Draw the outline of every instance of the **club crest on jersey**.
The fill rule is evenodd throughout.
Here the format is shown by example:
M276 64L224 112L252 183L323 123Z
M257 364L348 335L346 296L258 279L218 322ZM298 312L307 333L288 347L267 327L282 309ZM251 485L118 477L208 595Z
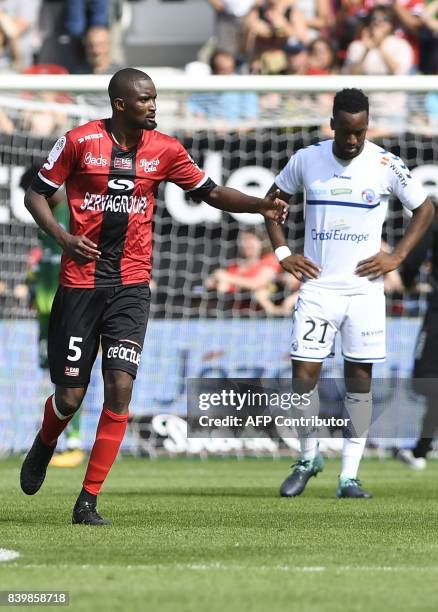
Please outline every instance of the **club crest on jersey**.
M122 169L131 170L132 168L132 160L131 158L127 158L115 157L114 160L113 165L115 169Z
M372 189L368 188L362 191L362 199L369 204L372 204L375 200L375 193Z
M84 161L86 165L97 166L105 166L109 163L108 162L101 154L97 157L94 157L92 153L91 152L87 152L84 157Z
M140 167L147 173L151 172L155 172L157 171L157 167L160 163L160 160L158 159L149 160L145 159L141 159L140 162Z

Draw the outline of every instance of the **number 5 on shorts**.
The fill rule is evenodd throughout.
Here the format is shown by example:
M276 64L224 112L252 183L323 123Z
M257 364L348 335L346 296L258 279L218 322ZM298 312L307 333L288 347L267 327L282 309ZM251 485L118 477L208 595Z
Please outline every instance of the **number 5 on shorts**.
M72 354L67 354L67 360L72 361L77 361L81 358L82 352L81 348L76 345L83 341L83 337L78 337L70 336L69 343L69 353L71 350Z

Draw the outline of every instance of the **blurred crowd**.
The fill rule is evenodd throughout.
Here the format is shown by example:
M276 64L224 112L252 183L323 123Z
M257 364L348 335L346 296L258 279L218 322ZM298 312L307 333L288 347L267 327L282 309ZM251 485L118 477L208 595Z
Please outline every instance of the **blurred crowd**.
M335 74L392 75L434 74L438 73L438 0L284 0L208 0L214 12L215 32L186 67L186 74L194 74L201 78L205 74L331 75ZM0 73L14 72L44 74L112 74L126 63L123 36L127 26L126 17L131 0L0 0ZM273 94L260 96L255 93L222 92L214 94L203 93L190 96L183 114L198 120L223 120L225 128L230 121L240 122L240 129L260 118L275 117L275 113L292 114L299 121L301 112L308 117L313 113L320 117L330 115L331 96L288 97L287 101ZM387 94L372 94L370 102L373 110L372 137L387 135L389 123L393 134L404 130L407 122L438 127L438 94L431 92L421 100L421 110L412 104L413 98L401 92L391 94L389 105ZM44 92L38 95L27 94L28 99L46 104L47 111L35 114L35 105L17 119L0 100L0 132L11 133L14 129L42 136L55 136L68 129L67 116L56 108L56 102L73 102L68 96ZM102 106L101 99L90 96L81 101ZM148 3L144 2L141 10L148 11ZM169 4L169 20L173 16Z
M438 74L438 0L256 0L208 0L214 10L215 32L186 67L186 74L325 75L341 74L392 75ZM0 73L47 74L112 74L126 63L123 41L124 11L131 0L0 0ZM283 273L261 232L246 230L239 235L237 259L230 266L212 271L201 291L215 309L218 300L241 312L248 310L280 317L292 311L300 282ZM275 112L281 111L281 121L290 114L299 126L301 108L310 116L315 112L326 118L330 115L332 100L331 95L297 96L292 92L285 99L273 94L259 95L254 92L195 92L187 96L182 113L190 120L190 129L196 129L198 119L220 132L222 121L225 132L234 121L241 131L266 116L269 125L274 125ZM78 103L68 93L43 92L21 93L20 105L6 96L0 96L0 133L11 134L16 131L40 137L57 137L71 127L72 116L66 111L68 103ZM401 92L389 94L375 93L370 96L373 124L368 136L373 138L406 130L407 121L438 126L438 93L430 93L424 96L424 117L411 106L412 97ZM385 291L392 296L391 314L402 314L404 287L397 272L385 279ZM25 282L14 285L13 297L20 305L27 301L29 292ZM90 94L81 101L96 106L100 117L108 96ZM0 282L0 306L12 290L6 282ZM182 116L174 113L178 123Z
M216 21L214 46L234 56L237 65L246 72L258 74L302 74L312 75L345 74L398 75L419 73L436 75L438 66L437 42L438 24L438 0L429 3L425 0L209 0L215 11Z
M56 66L55 70L73 73L83 73L110 74L123 60L123 50L118 33L122 12L123 0L0 0L0 73L22 72L26 73L39 72L35 65Z

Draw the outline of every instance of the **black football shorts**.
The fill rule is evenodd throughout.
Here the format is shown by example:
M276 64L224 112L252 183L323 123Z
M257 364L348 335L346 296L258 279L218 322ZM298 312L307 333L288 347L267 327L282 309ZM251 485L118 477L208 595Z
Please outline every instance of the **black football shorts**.
M438 390L437 382L438 376L438 310L430 307L426 313L422 328L417 339L413 372L413 387L416 393L423 395L432 395L437 396Z
M102 346L102 371L113 369L124 371L136 377L146 330L150 304L150 291L148 283L137 285L102 288L72 288L60 286L53 302L49 325L48 354L50 373L52 382L63 387L80 387L88 385L92 368L100 345Z

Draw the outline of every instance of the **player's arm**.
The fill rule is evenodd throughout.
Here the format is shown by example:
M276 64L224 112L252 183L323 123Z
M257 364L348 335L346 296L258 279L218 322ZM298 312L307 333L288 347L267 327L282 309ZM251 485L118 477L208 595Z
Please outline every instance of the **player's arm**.
M206 185L210 181L213 183L210 178L205 185L202 199L210 205L221 210L232 213L260 213L267 219L271 220L275 223L284 223L288 210L288 204L279 197L279 190L270 192L265 198L260 198L247 195L235 189L216 185L209 189L210 185ZM202 187L196 191L201 191Z
M85 236L74 236L70 234L58 223L53 214L48 201L54 194L46 195L36 192L31 186L26 190L24 202L26 207L39 227L56 241L70 257L79 263L87 263L90 261L98 259L100 255L96 244Z
M413 210L410 222L403 237L391 253L386 253L382 251L375 255L359 262L356 269L356 274L362 277L370 277L371 280L377 278L386 273L398 268L422 237L432 222L434 215L434 208L430 198L427 197L422 204Z
M235 189L219 186L200 169L178 140L172 139L174 154L167 178L178 185L187 192L194 201L204 201L210 205L221 210L232 213L261 213L265 218L269 218L278 223L283 223L287 215L288 207L287 203L279 199L275 193L266 198L259 198L247 195Z
M320 268L315 263L305 258L301 253L292 254L287 244L283 228L269 219L265 219L266 228L274 251L278 258L282 267L285 271L290 273L301 281L303 275L309 278L319 278ZM291 195L279 189L275 182L268 191L267 198L273 193L279 193L280 198L286 201L290 201Z
M418 242L405 259L400 269L400 274L404 285L407 289L411 289L414 287L416 275L418 274L420 267L427 257L429 250L432 246L434 238L437 232L438 226L437 224L438 218L434 217L434 224L428 228L422 239Z

